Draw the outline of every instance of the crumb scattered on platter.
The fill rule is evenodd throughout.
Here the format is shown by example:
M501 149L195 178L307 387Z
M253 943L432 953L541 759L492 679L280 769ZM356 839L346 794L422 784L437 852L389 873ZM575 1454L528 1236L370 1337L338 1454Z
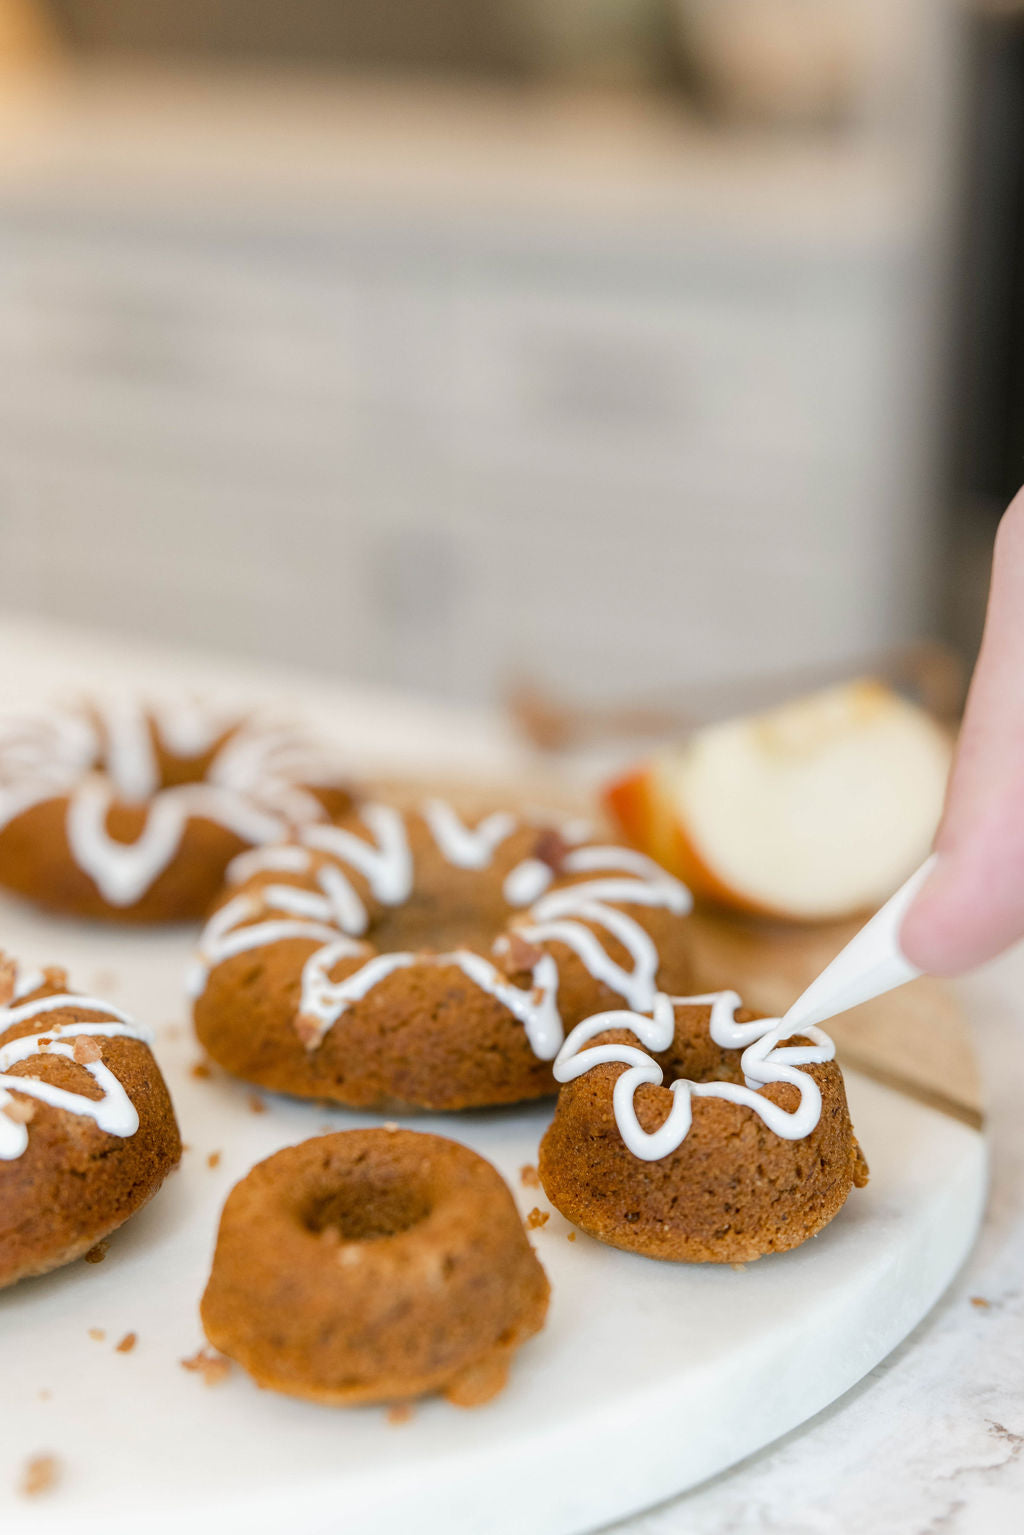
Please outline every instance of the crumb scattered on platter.
M98 1327L90 1327L88 1330L88 1336L95 1341L104 1341L106 1336L105 1329Z
M84 1255L84 1261L93 1264L97 1264L103 1261L108 1255L110 1243L106 1240L102 1240L91 1249Z
M60 1468L57 1458L51 1454L38 1454L28 1459L23 1468L19 1484L19 1493L25 1497L37 1497L53 1489L59 1480Z
M190 1069L190 1075L194 1078L200 1080L205 1080L210 1078L212 1074L211 1068L206 1061L201 1060L194 1063Z
M543 1227L548 1221L550 1217L550 1212L543 1211L538 1207L534 1207L528 1214L525 1220L525 1224L528 1230L534 1230Z
M265 1101L256 1094L251 1094L248 1100L248 1107L251 1113L256 1114L263 1114L268 1110Z
M128 1331L115 1346L115 1351L119 1353L129 1353L135 1348L137 1341L137 1334L133 1331Z
M411 1420L414 1414L413 1404L409 1402L396 1402L389 1407L387 1413L387 1420L389 1424L397 1426L406 1423Z
M527 1188L540 1188L540 1180L537 1168L529 1163L520 1168L520 1180L523 1186Z
M195 1355L180 1361L182 1368L201 1375L206 1385L211 1386L219 1384L227 1377L231 1367L229 1360L204 1348L200 1348Z
M576 1231L570 1231L567 1235L567 1240L570 1242L576 1242Z
M991 1303L989 1300L979 1295L970 1296L970 1304L977 1309L990 1309Z
M207 1157L207 1166L211 1169L215 1169L219 1164L221 1160L221 1153L218 1149L209 1153Z

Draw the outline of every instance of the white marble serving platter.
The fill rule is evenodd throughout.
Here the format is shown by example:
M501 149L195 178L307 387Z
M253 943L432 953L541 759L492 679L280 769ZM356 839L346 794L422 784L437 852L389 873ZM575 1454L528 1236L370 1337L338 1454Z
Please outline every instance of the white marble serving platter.
M260 1392L238 1368L215 1387L180 1366L203 1342L197 1312L223 1198L259 1157L326 1129L374 1122L370 1117L259 1095L219 1074L199 1080L189 1070L199 1055L186 1023L179 978L192 941L190 932L126 933L50 921L6 901L0 905L2 942L29 962L60 958L80 984L106 993L153 1026L189 1150L156 1201L113 1239L107 1260L24 1283L0 1295L4 1387L0 1396L0 1529L7 1535L103 1530L108 1535L217 1532L394 1535L414 1527L425 1535L569 1535L656 1502L728 1466L805 1420L861 1378L915 1326L949 1282L971 1246L985 1198L985 1143L979 1133L864 1078L848 1081L854 1118L872 1167L872 1180L823 1234L796 1252L740 1268L666 1266L599 1246L554 1214L533 1236L554 1288L549 1324L518 1356L508 1390L491 1405L469 1413L431 1400L398 1425L382 1409L330 1410ZM459 1137L492 1160L512 1184L523 1211L548 1207L541 1191L522 1186L518 1170L533 1161L549 1108L417 1119L416 1125ZM57 1457L61 1477L51 1493L26 1501L15 1490L23 1463L39 1453ZM129 1330L139 1337L134 1351L120 1355L113 1346Z

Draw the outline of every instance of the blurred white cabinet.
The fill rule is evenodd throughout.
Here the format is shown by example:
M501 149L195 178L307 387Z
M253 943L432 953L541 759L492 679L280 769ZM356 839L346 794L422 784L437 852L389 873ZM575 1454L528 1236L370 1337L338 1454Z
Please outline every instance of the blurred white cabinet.
M585 121L573 139L538 130L509 167L507 118L422 104L403 141L380 98L333 107L243 93L182 104L173 86L104 81L34 129L36 150L0 169L0 583L7 607L328 667L350 676L481 698L523 671L583 695L631 692L852 659L914 634L928 621L931 533L926 487L929 369L926 318L934 208L911 193L907 163L875 145L756 149L663 121L600 129L627 149L606 164ZM202 150L204 110L211 143L231 129L212 168ZM278 129L280 164L260 153Z

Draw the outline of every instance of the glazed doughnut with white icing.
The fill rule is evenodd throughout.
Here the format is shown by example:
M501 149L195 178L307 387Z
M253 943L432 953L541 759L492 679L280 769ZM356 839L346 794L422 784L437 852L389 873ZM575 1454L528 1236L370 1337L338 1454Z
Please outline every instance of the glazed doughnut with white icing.
M181 1143L169 1094L144 1032L122 1011L101 1000L69 991L63 970L18 972L13 963L0 957L0 1288L75 1260L115 1230L151 1198L181 1156Z
M193 919L204 915L221 885L228 862L244 849L282 838L293 826L347 810L351 798L328 763L295 733L190 702L145 706L131 698L0 721L0 884L51 909L78 915L141 922Z
M681 1261L741 1262L794 1247L822 1229L840 1210L852 1187L867 1183L867 1168L850 1124L843 1081L831 1039L817 1028L789 1039L779 1021L741 1010L736 992L687 997L658 994L649 1010L609 1010L578 1023L558 1053L553 1073L561 1085L555 1116L540 1146L539 1172L547 1197L572 1222L604 1243L653 1257Z
M659 988L679 989L689 983L686 888L637 851L591 842L501 811L468 825L449 804L431 799L414 812L371 803L336 826L309 825L293 841L242 856L229 872L232 890L206 926L190 978L197 1035L211 1057L235 1075L276 1090L363 1107L383 1104L452 1109L512 1102L554 1092L551 1064L569 1028L595 1010L618 1004L649 1009Z

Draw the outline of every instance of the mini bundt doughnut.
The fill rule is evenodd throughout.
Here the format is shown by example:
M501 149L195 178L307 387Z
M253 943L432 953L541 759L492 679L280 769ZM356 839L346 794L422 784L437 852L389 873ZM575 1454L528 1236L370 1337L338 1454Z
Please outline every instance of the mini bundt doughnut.
M85 1254L146 1204L181 1157L181 1142L169 1093L142 1030L118 1009L91 997L68 992L65 973L55 969L18 975L11 961L0 961L0 1241L0 1288L68 1263Z
M741 1262L793 1248L821 1230L839 1212L852 1187L867 1184L867 1169L851 1127L843 1081L830 1038L815 1028L790 1038L780 1032L779 1022L739 1010L739 996L729 991L701 997L658 997L650 1017L618 1010L583 1021L566 1041L553 1068L562 1085L554 1117L540 1147L539 1172L548 1199L574 1224L604 1243L655 1258L692 1262Z
M325 760L292 732L188 703L148 707L125 700L0 722L0 885L56 911L142 923L203 917L221 886L228 862L245 849L282 838L293 826L348 810L352 799Z
M261 1386L325 1404L342 1405L400 1400L438 1391L459 1405L472 1406L488 1400L504 1386L512 1354L544 1324L550 1288L507 1187L492 1165L461 1144L430 1134L383 1128L332 1133L283 1150L260 1163L231 1191L223 1211L209 1283L200 1309L209 1343L241 1364Z
M233 1074L274 1090L356 1106L417 1106L443 1110L508 1103L555 1092L550 1066L568 1028L592 1012L620 1001L650 1008L657 987L679 989L689 984L685 888L635 850L584 842L569 844L557 831L499 812L469 828L448 804L432 800L415 812L372 803L335 826L308 826L293 842L244 855L233 867L234 891L208 922L191 979L196 1032L211 1057Z

